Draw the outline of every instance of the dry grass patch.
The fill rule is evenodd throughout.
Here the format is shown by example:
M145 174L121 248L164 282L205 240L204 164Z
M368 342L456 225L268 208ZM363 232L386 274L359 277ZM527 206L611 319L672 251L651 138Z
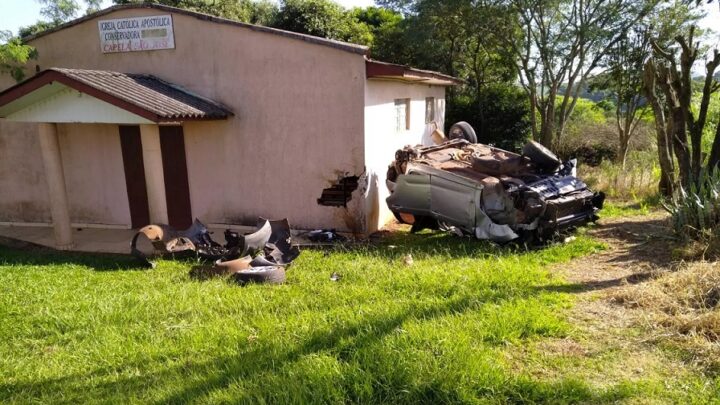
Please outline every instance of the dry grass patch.
M628 286L612 294L612 301L626 307L641 309L644 313L640 318L646 328L656 331L651 339L670 343L690 355L693 361L714 371L720 371L720 262L697 262L680 265L677 271L660 275L656 279L641 285Z

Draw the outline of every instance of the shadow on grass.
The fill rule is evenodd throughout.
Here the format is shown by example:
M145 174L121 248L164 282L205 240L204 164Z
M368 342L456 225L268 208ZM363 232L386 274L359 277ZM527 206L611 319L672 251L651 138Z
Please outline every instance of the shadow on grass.
M567 293L577 293L602 290L630 284L638 284L655 279L659 274L655 272L643 272L641 273L635 273L628 276L604 280L596 280L579 283L557 285L537 286L533 288L541 291Z
M468 236L462 237L446 232L425 230L415 234L404 231L380 232L372 235L369 240L355 244L328 246L320 248L328 253L348 253L363 252L383 258L393 259L406 254L412 254L415 259L424 259L440 254L450 259L472 258L476 259L491 258L500 258L544 250L558 245L557 241L550 241L541 244L527 245L516 243L499 244L488 240L481 240Z
M48 248L44 249L16 249L3 246L0 246L0 266L4 265L17 266L38 266L75 265L88 267L97 271L145 270L140 262L135 258L129 255L94 253L68 252L62 252Z
M411 371L395 369L387 376L387 368L372 370L378 366L368 359L387 357L387 351L378 350L375 355L354 356L363 351L373 353L376 344L399 329L407 321L420 319L426 321L445 316L453 316L477 309L486 304L495 304L514 297L511 293L502 295L492 294L484 300L468 295L434 304L411 306L392 316L369 318L328 331L316 332L297 345L284 347L276 344L259 342L242 353L231 356L221 356L205 362L188 361L168 367L157 373L137 373L149 364L167 361L167 358L149 358L108 368L99 369L91 373L29 382L0 383L0 401L52 399L55 393L61 393L64 400L75 401L90 397L97 398L123 397L148 398L154 394L153 389L167 393L166 384L181 387L154 402L168 403L204 402L209 394L227 390L237 383L245 384L248 389L237 394L250 396L246 398L235 398L239 402L253 402L276 403L285 395L297 403L331 401L315 391L314 382L300 378L285 380L293 375L292 367L312 355L324 353L330 355L343 364L353 364L372 374L370 391L365 385L359 389L352 377L344 376L334 388L346 403L458 403L468 401L468 390L477 398L491 399L500 403L535 402L574 403L579 401L595 403L616 401L631 394L613 389L597 393L584 382L571 379L550 382L538 381L526 376L509 375L501 371L484 382L476 382L472 387L449 386L443 376L417 381ZM125 370L136 370L132 376L115 378ZM399 364L399 359L383 358L384 364ZM278 380L287 382L278 386Z
M598 225L592 232L592 236L607 240L612 240L617 247L617 252L608 263L622 264L629 263L633 264L644 263L657 266L666 265L672 260L672 251L678 244L666 218L651 217L651 218L636 217L632 218L625 218L620 221L612 221Z

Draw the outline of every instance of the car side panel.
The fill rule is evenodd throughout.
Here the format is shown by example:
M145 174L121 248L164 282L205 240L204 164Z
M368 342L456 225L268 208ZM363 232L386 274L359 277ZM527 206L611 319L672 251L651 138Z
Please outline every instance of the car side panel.
M431 176L424 174L413 174L409 175L399 175L393 193L387 198L387 202L391 210L399 212L404 212L416 215L431 215Z
M475 214L477 201L480 195L479 188L470 186L450 179L438 176L431 176L431 207L433 212L438 220L452 224L471 231L475 226L476 215Z

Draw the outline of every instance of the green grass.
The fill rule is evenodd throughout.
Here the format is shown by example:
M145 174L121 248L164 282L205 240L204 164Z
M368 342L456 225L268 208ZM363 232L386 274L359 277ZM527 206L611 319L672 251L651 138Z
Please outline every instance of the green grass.
M609 402L652 394L662 399L664 389L625 382L607 387L598 387L571 372L558 378L537 378L517 367L507 356L521 347L572 333L564 314L574 299L563 281L553 276L546 267L601 250L603 246L582 234L575 242L527 252L445 235L407 235L401 233L376 246L333 252L305 250L289 271L286 285L240 287L222 280L194 281L188 275L190 263L162 261L155 270L136 269L131 259L120 257L20 252L0 247L0 403L177 402L224 403L406 403ZM414 266L402 265L403 255L413 254ZM343 275L339 283L329 280L333 271Z
M661 209L661 201L660 196L655 195L642 198L635 197L628 199L610 199L606 201L599 215L603 218L627 217L648 215L652 210Z

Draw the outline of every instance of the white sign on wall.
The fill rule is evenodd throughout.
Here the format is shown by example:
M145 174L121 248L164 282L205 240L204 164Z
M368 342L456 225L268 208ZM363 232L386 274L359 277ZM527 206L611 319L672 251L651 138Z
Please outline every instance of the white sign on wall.
M111 53L171 49L175 49L172 19L172 15L125 18L98 21L101 47L103 53Z

